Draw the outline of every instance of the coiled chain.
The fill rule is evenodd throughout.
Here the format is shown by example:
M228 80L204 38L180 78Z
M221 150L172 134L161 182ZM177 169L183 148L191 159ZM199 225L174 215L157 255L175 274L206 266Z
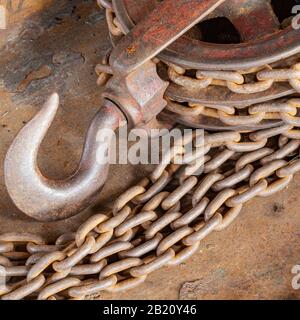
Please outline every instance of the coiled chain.
M192 116L203 115L219 119L228 126L256 124L264 120L282 120L283 124L274 128L249 133L229 132L205 133L204 145L198 147L196 130L179 145L174 145L151 174L119 196L109 213L93 215L78 228L77 232L63 234L53 243L48 243L41 237L33 234L16 232L0 234L0 297L7 300L26 299L52 300L69 299L86 299L98 297L104 291L116 292L130 289L144 282L149 274L167 265L178 265L196 253L201 245L201 241L213 232L219 232L228 227L240 214L244 205L253 198L270 196L286 187L300 169L299 149L300 145L300 118L298 114L300 99L290 97L242 108L228 106L206 106L169 100L167 110L182 116ZM300 63L294 63L285 68L276 69L272 66L264 66L255 70L241 71L218 71L188 70L162 61L170 81L178 86L200 90L213 86L225 86L232 92L240 94L250 94L262 92L271 88L275 82L288 82L295 91L300 93ZM106 17L111 34L118 37L125 33L115 15L110 0L98 0L98 4L106 9ZM96 68L99 85L103 85L113 73L108 63L109 52ZM185 161L179 165L174 163L176 155L185 155ZM186 146L193 141L193 152L188 152Z
M145 281L147 275L167 265L178 265L197 252L203 239L214 231L218 232L228 227L240 214L244 204L257 196L266 197L285 188L300 169L299 150L300 140L290 138L284 134L270 129L247 134L242 134L235 132L206 133L200 154L198 148L187 154L184 163L180 165L172 163L176 155L185 153L185 146L192 141L196 147L196 130L180 145L176 145L166 157L172 161L168 165L165 158L149 176L130 188L117 198L111 211L107 214L95 214L79 227L76 233L66 233L59 237L54 244L46 244L43 238L29 233L6 233L0 235L0 279L4 279L0 286L0 295L2 299L87 299L97 297L104 291L120 291L132 288ZM202 162L195 161L200 155L204 158ZM194 175L196 170L202 172L200 175Z

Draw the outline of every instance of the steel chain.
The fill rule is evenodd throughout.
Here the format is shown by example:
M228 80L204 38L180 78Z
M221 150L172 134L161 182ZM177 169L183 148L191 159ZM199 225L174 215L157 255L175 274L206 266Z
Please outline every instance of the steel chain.
M203 239L214 231L218 232L226 228L238 217L246 203L257 196L266 197L285 188L300 169L299 149L300 143L300 118L298 114L300 99L286 98L242 108L227 106L207 106L168 100L167 110L182 116L197 116L202 115L218 119L229 126L258 124L264 120L282 120L283 124L277 127L248 133L229 132L205 133L204 146L198 146L194 134L184 141L183 145L175 145L149 176L130 188L117 198L111 211L106 214L96 214L83 223L76 232L63 234L53 244L49 244L41 237L27 233L0 233L0 281L0 299L78 300L98 297L103 291L118 292L130 289L144 282L149 274L167 265L178 265L196 253ZM288 82L295 91L300 93L300 62L287 63L284 69L274 65L243 71L220 71L190 70L156 59L156 63L160 63L166 68L170 82L191 89L200 90L213 86L225 86L232 92L240 94L254 94L268 90L277 82ZM97 0L98 4L105 9L109 30L112 35L118 37L125 33L114 12L110 0ZM112 73L108 53L96 68L99 86L105 84ZM196 150L187 154L185 146L193 140ZM176 155L184 155L184 162L180 165L173 163Z
M214 231L220 231L226 228L238 217L245 203L257 196L265 197L285 188L300 169L300 160L294 157L299 150L300 141L293 139L286 139L282 134L268 135L259 132L247 134L232 132L205 134L204 153L207 157L200 176L186 174L183 168L189 168L195 159L191 157L181 165L171 164L177 152L183 153L184 144L170 157L171 163L167 166L160 164L150 176L126 191L116 199L111 212L107 214L97 214L91 217L79 227L76 233L68 233L60 236L54 244L47 244L40 236L24 233L7 233L0 235L0 266L1 274L6 280L0 287L0 295L2 299L85 299L97 297L104 291L118 292L132 288L145 281L148 274L167 265L176 265L182 263L197 251L202 240ZM255 134L264 139L258 148L252 146L230 149L233 143L238 146ZM189 143L190 138L183 143Z
M288 82L295 91L300 92L300 63L295 63L288 68L280 69L273 69L271 65L264 66L262 71L260 67L258 70L238 71L216 71L192 70L196 77L191 77L186 73L191 73L191 70L187 70L183 68L170 63L166 63L168 70L168 76L170 81L178 85L192 90L197 89L199 90L207 88L212 85L219 86L225 86L232 92L240 94L253 94L265 91L271 88L274 83L279 82ZM250 80L246 82L246 78Z
M288 82L295 91L300 93L300 66L299 59L286 59L284 67L279 67L277 62L272 66L268 65L248 70L237 70L229 71L187 70L182 67L166 61L160 61L155 58L155 62L163 64L167 68L168 80L173 83L191 90L200 90L208 88L210 86L225 86L232 92L240 94L253 94L263 92L271 88L274 83L281 82ZM239 107L217 105L215 106L210 105L208 106L187 102L185 104L168 99L168 105L166 109L182 116L197 116L201 115L217 119L226 125L231 126L246 126L259 124L264 120L280 120L294 127L300 127L300 116L297 116L300 105L300 99L284 99L259 104L248 107ZM98 0L98 4L106 10L106 15L108 27L111 34L118 37L124 35L125 33L114 13L112 3L107 0ZM95 69L98 76L98 85L104 85L113 73L108 64L109 53ZM287 134L289 138L299 139L300 135L300 131L297 129L291 129ZM190 76L191 72L195 77Z
M300 105L300 99L297 98L274 101L267 102L250 106L246 108L240 109L230 106L206 106L188 102L185 104L174 101L167 98L168 103L166 109L181 116L191 116L193 117L201 115L217 119L226 125L231 126L242 126L259 124L264 120L280 120L284 123L293 127L300 127L300 117L298 116Z

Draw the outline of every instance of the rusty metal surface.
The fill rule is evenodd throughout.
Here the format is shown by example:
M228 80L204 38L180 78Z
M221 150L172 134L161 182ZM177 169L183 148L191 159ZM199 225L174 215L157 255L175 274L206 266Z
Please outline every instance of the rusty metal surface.
M158 76L155 63L149 60L129 74L124 74L116 72L107 83L103 91L103 96L116 104L123 112L128 122L129 128L145 125L155 118L166 106L166 102L164 99L164 93L168 86L168 83L164 81ZM144 90L146 88L149 90Z
M299 55L293 55L287 59L278 61L269 65L256 65L259 67L246 70L225 71L221 70L214 71L202 69L194 70L186 69L172 63L168 59L159 63L160 76L171 82L165 95L177 103L188 103L189 107L178 106L176 114L178 123L183 123L196 128L201 127L212 130L253 130L277 126L288 119L295 121L288 116L282 116L259 113L251 114L247 107L252 104L265 102L289 95L297 96L299 89ZM242 47L246 50L253 42L254 32L257 39L274 33L276 29L281 28L279 17L275 16L276 7L268 1L247 1L237 3L229 1L219 6L207 19L214 22L216 18L226 16L233 24L237 24L241 43L245 41ZM142 1L139 7L129 0L116 2L106 10L108 24L111 36L119 38L122 34L126 34L133 24L132 20L139 21L140 13L143 8L148 13L155 5L155 1ZM195 29L188 31L189 36L195 34L197 39L203 37L200 25L200 31L195 33ZM215 44L213 40L209 45L220 49L226 45ZM251 22L258 20L259 28L251 28ZM218 30L219 32L230 39L229 31ZM180 58L180 52L171 51L176 58ZM213 25L209 28L212 34L216 33ZM168 106L168 110L172 112L176 109ZM266 20L258 18L262 15L266 16ZM237 52L235 58L238 59L241 52ZM287 4L286 12L291 4ZM273 102L280 103L280 99ZM242 19L246 14L248 18ZM218 41L217 35L215 34L216 41Z
M33 14L29 19L24 21L20 38L16 36L17 42L10 42L1 48L1 110L0 128L1 132L1 181L3 205L1 226L1 230L25 221L35 230L35 226L39 229L39 224L23 216L20 211L16 210L8 198L7 192L4 187L3 166L4 156L15 135L37 112L42 105L44 97L57 90L61 97L61 107L53 124L42 145L38 160L42 173L54 179L63 178L73 173L78 165L86 131L90 122L98 110L102 90L94 84L97 78L94 68L106 51L110 48L110 44L105 23L105 17L93 1L84 4L80 1L66 2L50 6L45 1L45 7L42 12ZM108 187L106 192L99 199L99 204L104 199L112 200L112 196L118 194L127 184L129 174L123 172L123 165L118 172L116 165L108 178L117 180L122 171L123 180L118 182L116 189ZM59 233L67 227L73 229L78 222L92 212L91 210L81 214L76 218L67 220L61 224L62 229L55 223L51 224L45 231ZM46 65L51 69L51 73L41 78L33 77L27 84L25 88L19 89L19 84ZM130 167L129 172L135 170Z
M227 70L246 69L271 63L300 52L299 39L299 32L291 27L281 29L279 22L275 16L271 6L271 1L267 0L256 1L250 0L228 0L209 18L220 17L227 17L235 27L243 36L241 37L242 43L218 44L205 43L196 38L192 38L187 35L180 38L161 54L160 58L186 68L210 70ZM132 28L134 24L139 22L146 13L151 12L158 2L157 0L151 0L140 2L140 0L128 0L124 1L116 1L115 6L116 14L126 33ZM253 32L248 32L254 24L255 42ZM244 36L246 34L250 35L250 39Z
M291 288L291 267L299 262L299 214L296 209L298 178L290 187L275 198L255 200L256 212L252 212L253 202L247 206L239 222L222 234L216 234L203 242L203 249L187 263L180 266L180 280L178 276L178 269L164 268L162 273L154 273L139 287L125 294L103 294L104 298L138 299L157 298L199 298L296 298L300 295ZM95 77L88 72L82 73L85 68L79 68L76 81L68 83L64 92L66 96L72 89L81 92L73 97L64 97L64 106L69 109L69 114L65 111L66 117L72 117L73 125L65 119L58 119L59 123L48 136L42 151L40 161L42 167L52 175L61 176L62 167L66 166L65 170L71 172L76 166L82 143L83 132L96 108L81 108L82 105L93 105L99 97L94 85ZM11 112L3 111L1 119L1 156L3 155L17 130L22 126L22 122L31 117L36 112L29 106L37 101L43 81L37 80L29 85L30 98L25 102L5 83L1 88L1 97L6 102L0 106ZM75 230L83 216L87 217L91 212L86 212L78 217L59 223L54 223L48 226L25 218L14 208L8 198L3 186L1 190L1 218L0 222L1 232L28 230L53 237L68 230ZM55 43L44 43L44 47L36 41L38 58L44 62L45 56L41 53L55 51L59 42L64 49L67 42L72 49L79 50L89 64L97 63L96 49L105 51L105 46L99 49L97 45L87 37L79 44L74 38L85 25L83 21L77 25L76 19L68 17L62 26L58 27L54 35ZM136 175L144 176L143 170L128 167L125 172L123 166L113 171L109 182L101 196L101 200L111 200L112 196L136 182ZM94 5L90 3L85 9L83 6L76 9L85 17L93 13ZM4 70L7 62L10 69L17 68L16 61L8 59L2 63ZM103 32L105 23L100 19L90 30L95 30L97 26ZM66 33L58 34L66 25L73 26ZM99 38L106 39L106 34L97 32ZM67 146L66 140L72 143L72 148L64 150ZM74 70L79 66L73 62L69 68ZM19 107L17 111L9 109L16 106L16 101ZM4 80L9 83L10 79L7 74ZM62 75L58 71L57 80ZM52 152L58 146L57 153ZM164 280L164 287L159 285ZM48 36L54 31L50 29ZM73 141L69 133L73 133ZM83 33L89 30L84 28ZM91 95L88 98L84 93ZM123 180L118 177L122 174ZM57 143L60 139L65 141ZM22 44L19 50L23 49ZM73 103L73 107L68 102Z
M147 61L153 58L163 50L184 34L191 28L208 15L224 2L224 0L216 0L180 1L165 0L154 8L141 23L136 25L127 37L122 38L113 52L110 60L113 68L118 72L128 73ZM115 5L121 2L115 1ZM146 17L141 14L140 17ZM140 7L140 4L135 5Z
M151 59L225 1L223 0L197 1L177 1L175 6L172 1L167 0L160 5L127 35L122 38L110 55L110 63L113 71L113 75L106 85L99 107L99 111L91 122L87 133L79 166L75 173L63 180L52 180L42 175L36 164L39 147L55 117L59 104L59 97L56 93L51 95L39 113L19 132L8 151L5 159L4 170L6 187L12 199L18 208L31 217L43 221L54 221L68 218L82 211L93 203L107 180L109 165L96 158L101 154L105 154L113 141L101 141L99 135L105 130L116 130L126 118L132 127L146 124L155 118L166 106L166 102L163 98L168 83L161 80L157 73L155 63ZM37 72L37 78L42 76ZM124 116L119 109L124 110Z

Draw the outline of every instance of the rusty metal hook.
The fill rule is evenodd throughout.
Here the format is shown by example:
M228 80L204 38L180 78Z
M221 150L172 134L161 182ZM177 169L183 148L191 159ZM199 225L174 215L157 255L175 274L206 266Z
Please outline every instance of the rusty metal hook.
M4 170L6 184L9 194L19 209L28 215L38 220L51 221L63 219L73 216L90 205L95 199L107 179L109 165L97 162L97 154L106 152L110 143L97 141L98 133L105 128L114 130L120 126L120 121L126 119L131 127L146 124L164 109L166 102L163 97L168 84L158 76L155 65L151 59L225 1L221 0L165 0L149 14L143 23L136 26L128 35L121 39L113 51L109 61L114 75L107 84L103 94L103 106L92 121L87 135L81 160L77 171L70 177L64 180L51 180L43 176L37 166L37 156L40 145L54 119L59 103L58 95L54 94L49 98L44 107L19 133L7 153Z
M52 180L42 175L37 165L37 157L39 148L47 132L55 117L59 104L59 96L55 93L53 93L39 112L19 133L10 147L6 156L4 167L4 172L7 189L12 199L18 208L30 216L41 221L55 221L71 217L86 208L94 201L105 182L108 174L109 164L99 163L96 158L98 152L107 152L108 144L97 139L98 134L104 129L116 130L125 119L122 112L111 102L104 99L103 106L95 116L90 125L86 138L80 163L75 173L71 176L64 180Z

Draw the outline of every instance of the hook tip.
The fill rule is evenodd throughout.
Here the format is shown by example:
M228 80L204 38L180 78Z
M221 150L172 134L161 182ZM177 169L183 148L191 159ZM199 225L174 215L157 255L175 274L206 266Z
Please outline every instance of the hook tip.
M54 106L58 106L59 104L59 96L57 92L53 92L49 97L47 100L47 103Z

